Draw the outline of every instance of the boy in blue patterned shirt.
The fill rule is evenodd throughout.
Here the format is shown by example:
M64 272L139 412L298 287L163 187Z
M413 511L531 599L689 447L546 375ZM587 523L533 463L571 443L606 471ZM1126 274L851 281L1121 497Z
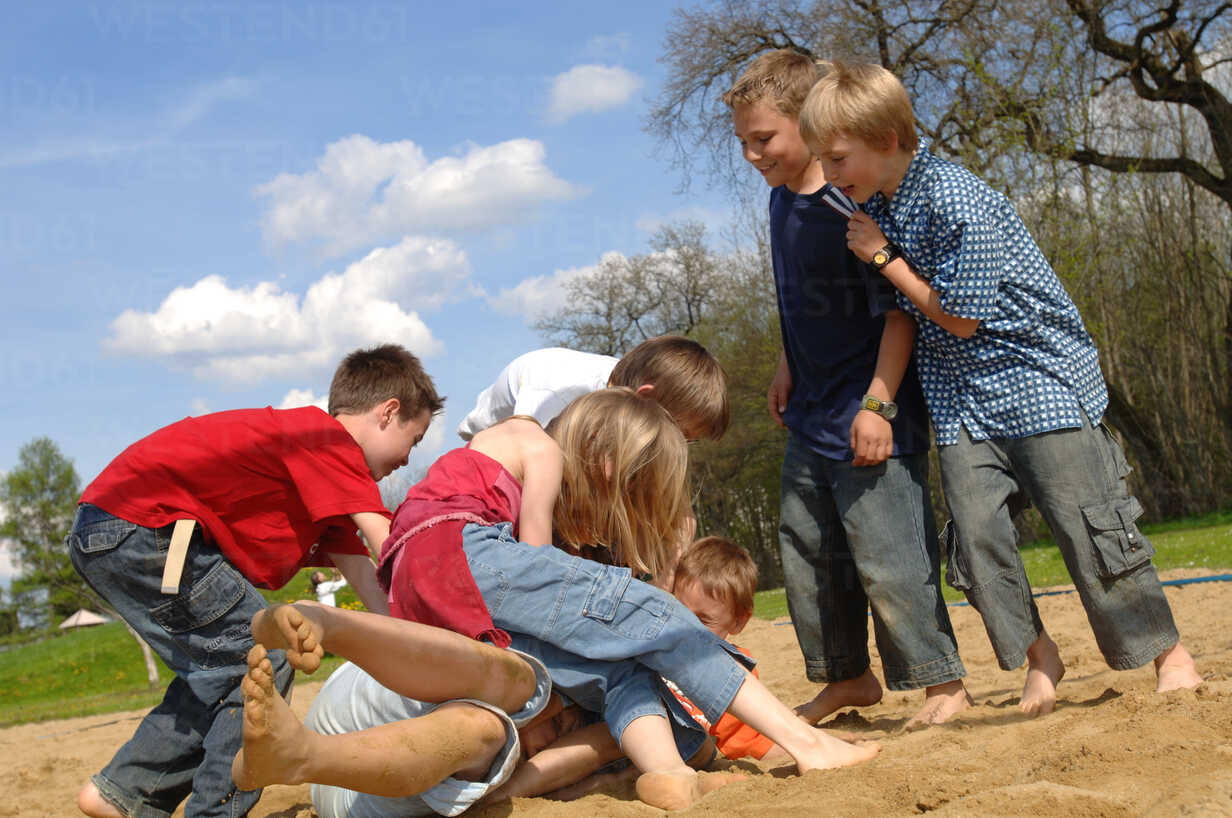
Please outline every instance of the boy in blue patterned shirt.
M947 582L964 592L981 615L1003 670L1029 663L1020 707L1031 716L1052 711L1064 666L1039 617L1018 551L1012 515L1029 501L1036 505L1055 537L1108 665L1127 670L1155 660L1159 691L1195 687L1202 681L1182 644L1150 557L1155 550L1134 524L1143 511L1125 484L1129 468L1121 448L1101 421L1108 400L1096 350L1071 299L1007 199L967 171L931 154L917 138L910 101L899 79L880 66L835 64L810 92L800 114L801 133L832 183L865 207L848 221L847 246L898 288L900 305L918 321L918 367L938 443L943 485L952 516Z

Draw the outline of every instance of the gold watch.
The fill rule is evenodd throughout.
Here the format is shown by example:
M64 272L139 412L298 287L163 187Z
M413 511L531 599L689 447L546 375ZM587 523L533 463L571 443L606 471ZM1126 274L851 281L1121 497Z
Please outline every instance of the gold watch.
M889 263L896 258L901 257L901 251L899 247L892 242L888 242L886 245L874 253L870 261L870 263L876 271L880 271Z
M883 417L888 421L893 420L897 414L897 406L894 402L888 401L884 401L870 394L866 394L863 398L858 409L871 411Z

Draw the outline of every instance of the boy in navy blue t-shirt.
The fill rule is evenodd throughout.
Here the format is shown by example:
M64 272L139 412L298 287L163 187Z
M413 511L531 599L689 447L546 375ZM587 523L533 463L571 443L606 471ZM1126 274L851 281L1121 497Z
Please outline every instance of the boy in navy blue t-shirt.
M769 186L772 257L784 348L768 398L770 415L791 431L783 464L780 544L789 608L810 679L827 685L797 712L813 724L842 707L873 705L882 699L882 687L870 669L867 629L869 607L887 686L894 690L926 688L926 703L911 721L918 725L943 722L971 704L961 679L965 675L940 589L939 556L927 483L928 421L919 381L910 361L916 326L895 304L895 291L846 250L847 217L853 205L829 185L798 131L796 116L818 73L812 59L787 50L768 53L755 60L725 96L745 158L762 174Z

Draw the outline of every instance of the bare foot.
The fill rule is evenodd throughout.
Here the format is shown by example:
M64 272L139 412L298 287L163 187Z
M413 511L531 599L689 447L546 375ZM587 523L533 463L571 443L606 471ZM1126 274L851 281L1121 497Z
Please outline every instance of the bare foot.
M123 813L112 804L104 798L92 780L88 780L79 792L77 799L77 806L83 813L92 818L124 818Z
M1031 717L1047 715L1054 710L1056 701L1056 686L1066 673L1056 643L1042 630L1037 640L1028 648L1028 672L1020 703L1021 711Z
M879 753L880 745L873 741L863 741L851 743L839 739L822 729L813 731L813 746L793 756L800 774L815 769L830 769L858 764L871 759Z
M904 726L904 730L912 731L943 723L958 713L972 706L973 702L960 679L926 687L926 697L924 705Z
M1192 689L1202 684L1203 678L1198 674L1193 658L1185 648L1179 643L1159 655L1154 661L1157 672L1157 692L1164 692L1181 689Z
M732 773L699 773L686 766L670 771L645 773L636 778L635 787L639 799L648 805L667 810L682 810L694 804L706 794L727 784L746 779L746 776Z
M870 668L857 678L827 684L811 701L795 708L797 715L807 723L814 725L844 707L865 707L877 704L882 698L882 687Z
M314 603L302 602L293 604L278 604L259 611L253 616L250 627L254 640L268 649L285 649L288 663L294 668L308 674L312 673L319 667L324 651L322 645L325 633L324 625L314 608Z
M297 784L303 781L302 771L308 755L307 739L312 735L295 716L287 704L274 688L272 667L263 645L255 645L248 654L248 672L241 684L244 699L243 716L243 745L233 762L232 774L236 785L242 790L255 790L270 784Z

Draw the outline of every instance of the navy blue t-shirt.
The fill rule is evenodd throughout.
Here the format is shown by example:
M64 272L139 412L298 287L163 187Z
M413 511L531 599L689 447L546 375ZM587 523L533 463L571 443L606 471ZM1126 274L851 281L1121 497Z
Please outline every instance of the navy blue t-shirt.
M846 247L846 219L821 200L826 187L813 194L795 194L783 185L770 191L770 232L772 257L783 342L793 384L784 419L788 427L818 453L832 459L851 460L850 427L874 373L886 312L897 308L895 289L886 279L858 260ZM929 443L927 415L913 356L895 398L899 412L893 423L894 456L928 451Z

